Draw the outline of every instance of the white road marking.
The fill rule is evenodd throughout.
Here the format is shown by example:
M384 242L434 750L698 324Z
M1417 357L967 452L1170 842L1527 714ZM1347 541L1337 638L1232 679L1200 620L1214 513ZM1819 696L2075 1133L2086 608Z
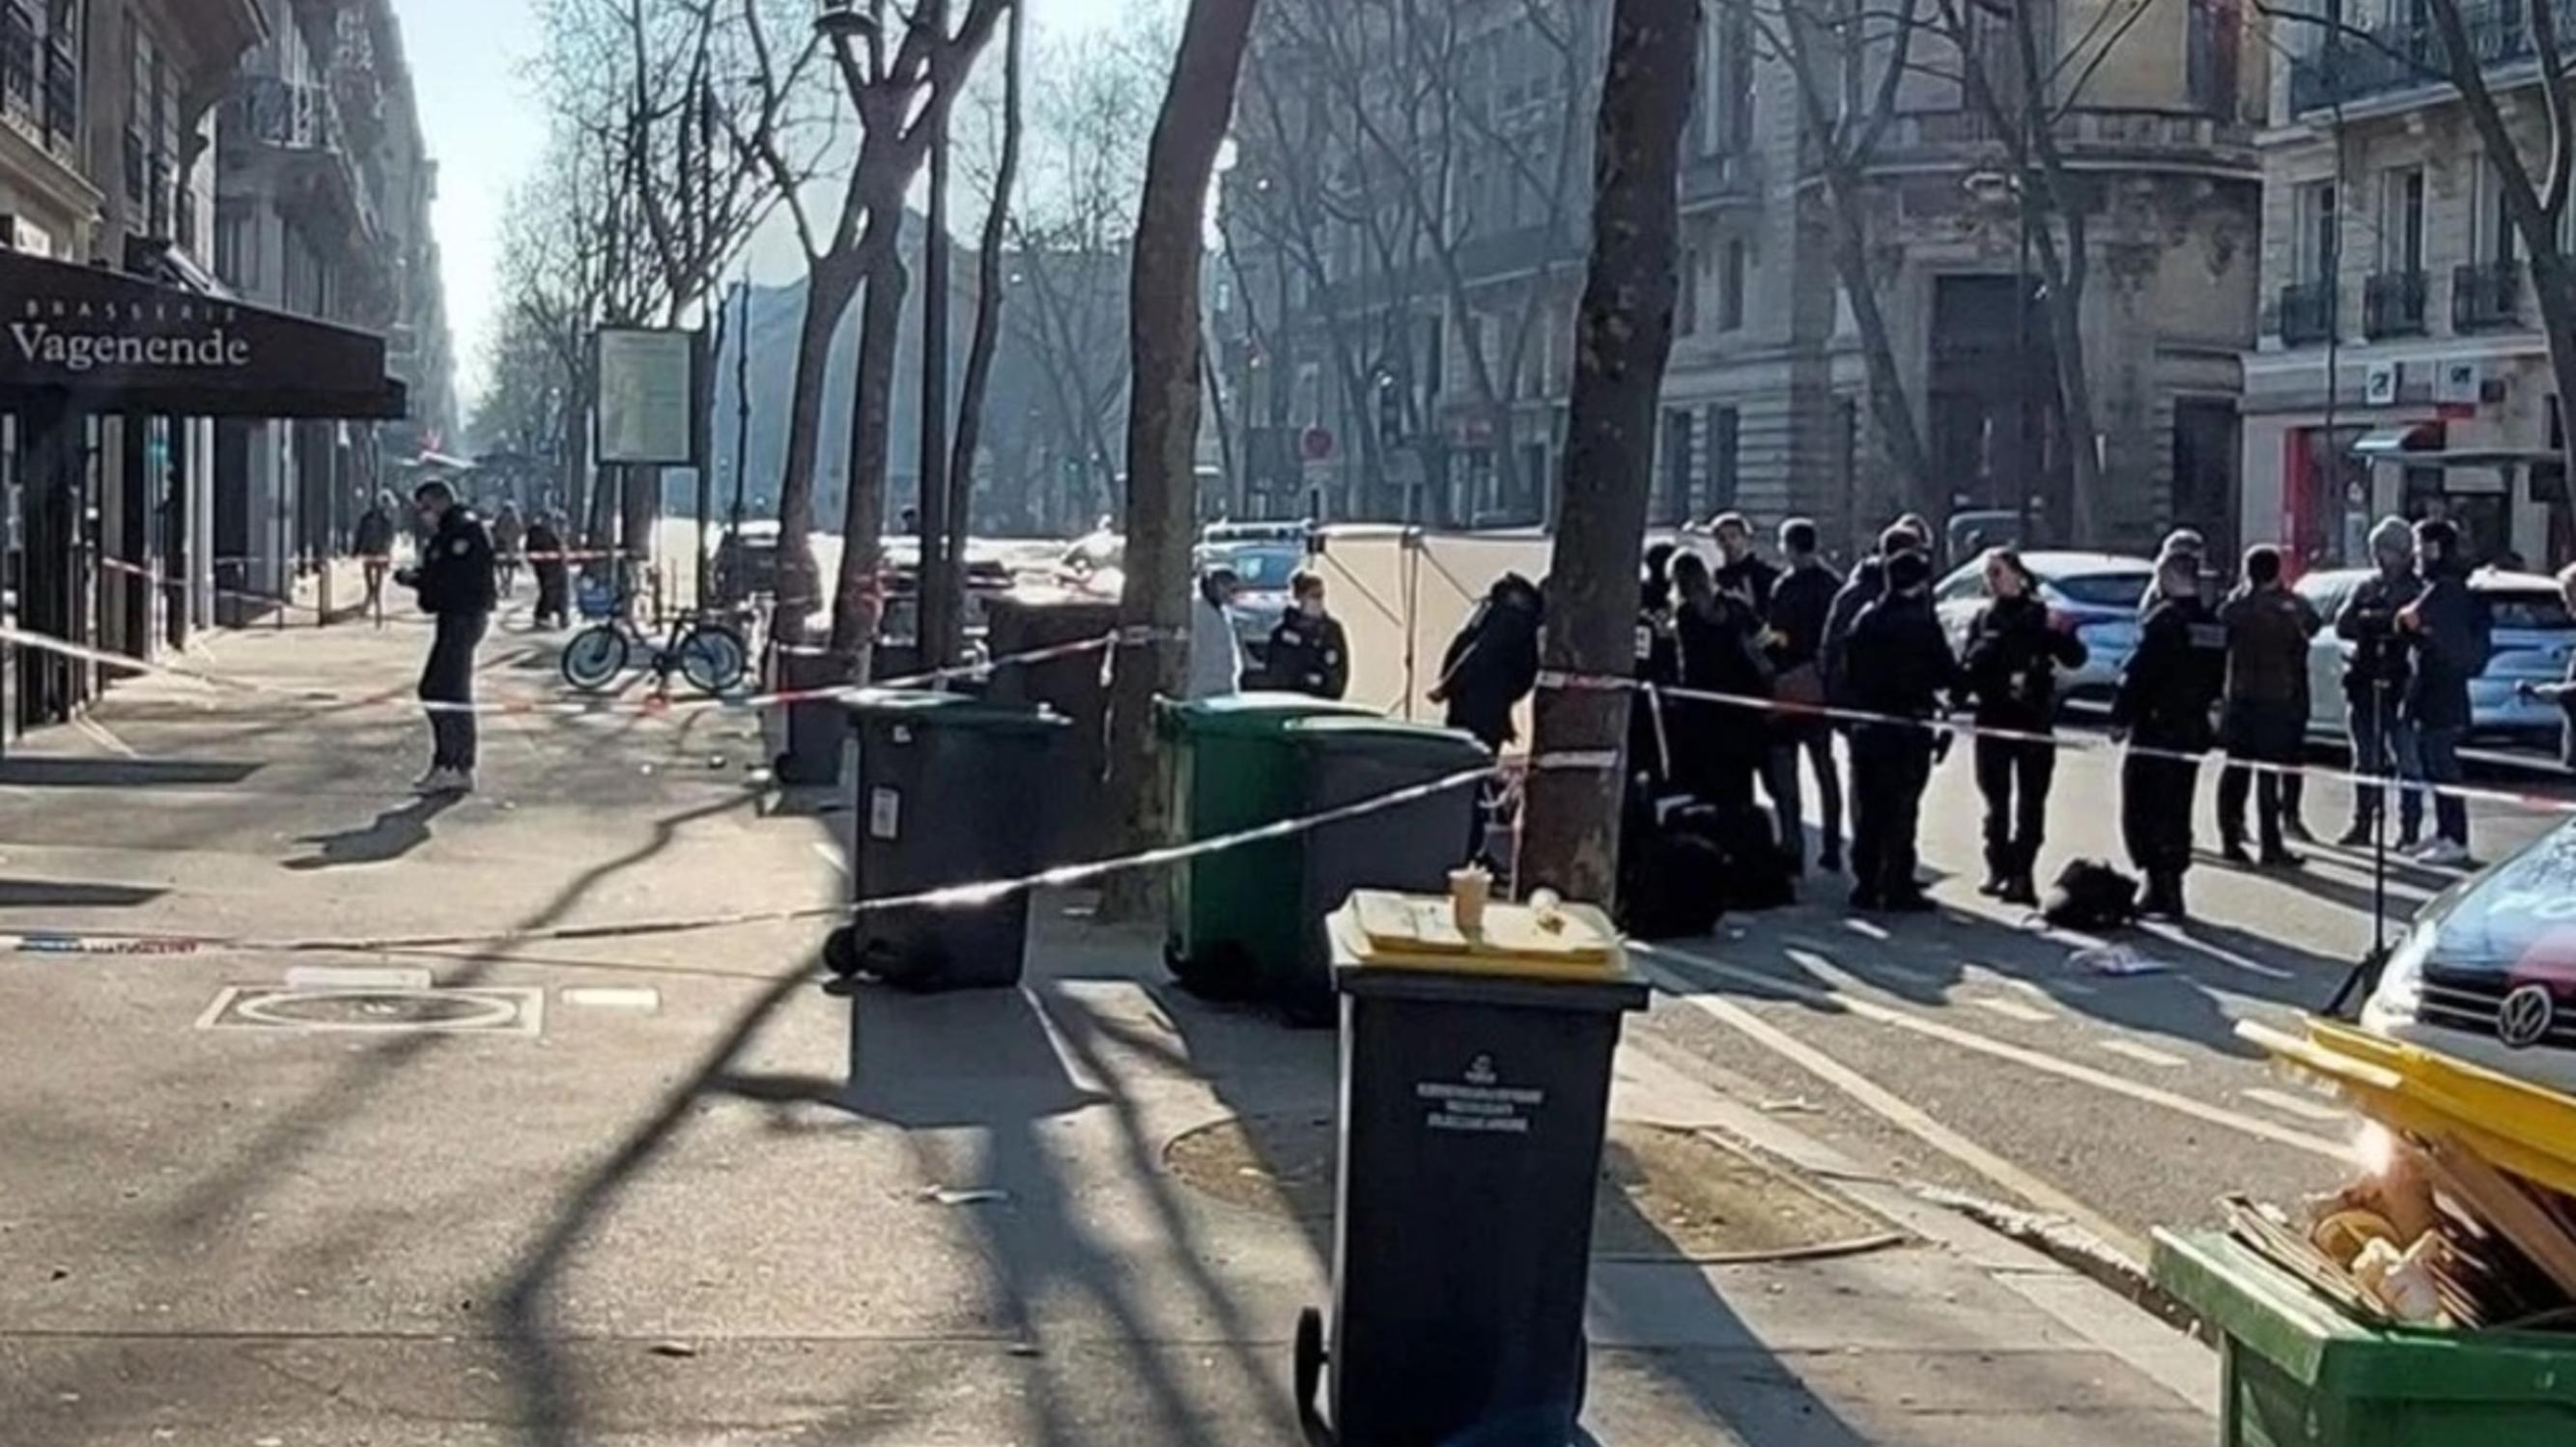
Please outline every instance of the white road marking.
M2053 1013L2014 1000L1988 997L1975 997L1967 1002L2002 1017L2025 1023L2045 1023L2057 1018Z
M2182 1068L2188 1063L2184 1058L2125 1039L2109 1038L2096 1042L2102 1049L2145 1064L2161 1068Z
M1860 1017L2120 1095L2262 1139L2343 1162L2351 1158L2346 1144L2282 1127L2271 1122L1982 1035L1914 1011L1885 1005L1857 993L1852 987L1865 983L1809 952L1791 950L1790 957L1833 988L1820 988L1763 971L1729 964L1666 946L1630 945L1632 953L1673 956L1702 971L1816 1005L1838 1007Z
M111 730L84 712L74 714L72 721L75 727L86 736L119 756L130 759L141 757L137 751Z
M1642 971L1660 988L1811 1073L1892 1124L2041 1209L2067 1219L2136 1260L2148 1260L2147 1244L2048 1182L1970 1140L1868 1078L1765 1021L1739 1003L1710 994L1688 978L1649 961Z
M2162 924L2146 924L2141 926L2144 931L2171 945L2195 951L2225 965L2273 980L2288 980L2296 978L2295 971L2265 964Z
M1891 938L1890 933L1884 928L1870 921L1856 918L1847 918L1842 922L1845 928L1854 933L1876 941L1885 942Z
M291 990L420 990L433 988L434 974L427 968L299 966L288 969L285 975L285 987Z
M1023 983L1020 990L1040 1025L1043 1034L1064 1072L1065 1079L1078 1091L1104 1100L1114 1094L1073 1047L1039 991Z
M2241 1092L2245 1097L2289 1114L2318 1122L2342 1121L2348 1118L2348 1113L2322 1099L2264 1087L2251 1087Z
M562 1002L571 1006L629 1010L651 1014L659 1009L659 991L653 988L625 986L573 986L562 988L558 993Z
M1910 967L1876 962L1871 962L1861 966L1873 977L1884 977L1919 987L1929 988L1938 983L1937 977L1930 972Z

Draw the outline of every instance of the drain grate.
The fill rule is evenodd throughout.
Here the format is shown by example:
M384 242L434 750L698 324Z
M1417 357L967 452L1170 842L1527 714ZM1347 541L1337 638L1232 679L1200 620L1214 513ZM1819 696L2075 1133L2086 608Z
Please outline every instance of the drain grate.
M196 1022L200 1029L246 1028L309 1031L484 1033L537 1034L542 1024L542 990L512 987L426 988L357 987L316 989L261 986L229 986L220 991Z

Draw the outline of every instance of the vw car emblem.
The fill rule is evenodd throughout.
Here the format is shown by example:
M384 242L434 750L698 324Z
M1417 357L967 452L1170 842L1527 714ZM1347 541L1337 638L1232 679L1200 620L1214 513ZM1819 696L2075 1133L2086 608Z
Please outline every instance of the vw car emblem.
M2554 998L2546 985L2530 984L2516 988L2506 996L2499 1007L2497 1021L2498 1038L2507 1046L2519 1049L2536 1045L2546 1037L2554 1022L2556 1007Z

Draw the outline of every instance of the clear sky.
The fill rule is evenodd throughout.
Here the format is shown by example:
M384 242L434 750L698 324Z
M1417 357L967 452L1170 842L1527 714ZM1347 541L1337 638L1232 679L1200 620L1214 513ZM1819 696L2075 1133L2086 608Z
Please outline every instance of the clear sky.
M542 122L520 76L520 65L537 43L531 0L395 0L429 148L439 164L439 192L434 212L458 360L460 392L468 407L480 392L485 344L494 323L498 223L509 187L533 160L542 139ZM1029 0L1032 35L1069 35L1113 23L1133 0Z

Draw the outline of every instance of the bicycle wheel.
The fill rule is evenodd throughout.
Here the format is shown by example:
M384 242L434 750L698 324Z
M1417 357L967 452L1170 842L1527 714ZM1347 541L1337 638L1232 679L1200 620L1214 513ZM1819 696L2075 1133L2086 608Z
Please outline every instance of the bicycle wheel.
M603 623L584 628L565 644L560 659L560 671L566 682L574 688L586 691L597 691L605 688L626 668L630 645L623 633L611 624Z
M681 674L694 687L708 694L720 693L737 685L744 676L747 666L747 649L740 637L727 628L717 625L702 624L691 627L681 638L677 649Z

